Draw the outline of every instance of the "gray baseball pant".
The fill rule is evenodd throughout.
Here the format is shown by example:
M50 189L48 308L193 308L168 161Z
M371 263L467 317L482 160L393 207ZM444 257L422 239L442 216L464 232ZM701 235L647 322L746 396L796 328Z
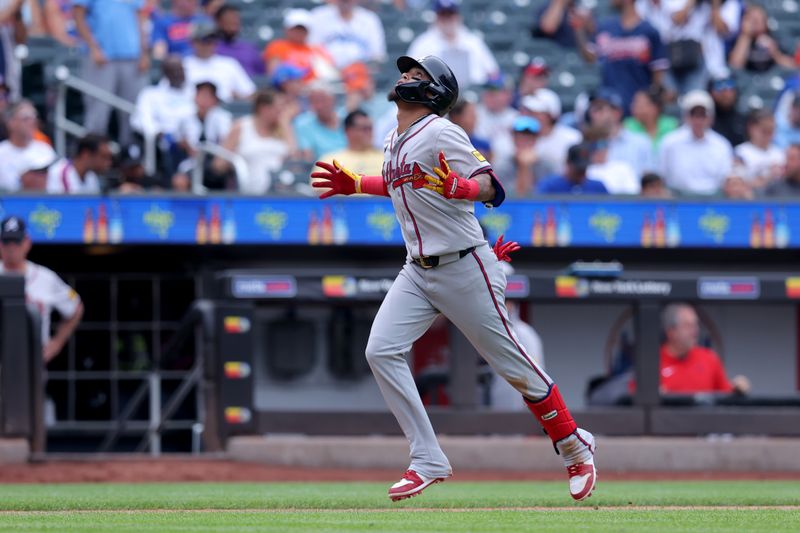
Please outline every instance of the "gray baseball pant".
M405 357L416 340L422 336L440 312L449 319L466 337L493 369L527 398L535 400L545 396L552 381L524 350L511 327L505 305L506 278L492 250L485 244L460 260L430 269L424 269L410 262L405 265L389 290L374 320L366 350L366 357L387 404L397 420L410 444L411 469L426 477L448 477L451 472L450 464L439 444L420 397Z

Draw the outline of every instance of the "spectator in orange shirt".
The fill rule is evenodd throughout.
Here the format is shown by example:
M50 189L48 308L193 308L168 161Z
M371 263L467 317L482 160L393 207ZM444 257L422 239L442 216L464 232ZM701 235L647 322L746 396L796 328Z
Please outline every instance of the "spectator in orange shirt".
M729 381L719 356L712 350L699 346L699 322L697 313L691 305L680 303L667 305L662 314L662 324L666 339L660 350L660 391L664 393L732 392L747 393L750 389L750 381L744 376L736 376Z
M311 17L310 12L304 9L289 9L286 14L283 23L285 34L284 39L275 39L266 46L263 52L263 56L267 72L270 76L281 63L290 63L306 71L305 82L320 79L327 81L333 81L338 80L339 74L330 55L322 46L309 44L308 39Z

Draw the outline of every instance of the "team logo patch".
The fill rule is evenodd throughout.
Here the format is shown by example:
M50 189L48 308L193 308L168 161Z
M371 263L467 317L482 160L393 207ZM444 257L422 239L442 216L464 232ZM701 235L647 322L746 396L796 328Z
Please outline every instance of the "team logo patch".
M486 158L477 150L475 150L471 152L474 157L480 162L486 162Z
M412 188L417 189L422 188L427 182L425 178L427 176L422 170L418 163L414 163L412 168L407 173L401 174L396 177L393 177L392 186L395 189L407 183L412 183Z
M547 421L555 418L558 414L557 410L553 410L543 415L542 418L543 421Z

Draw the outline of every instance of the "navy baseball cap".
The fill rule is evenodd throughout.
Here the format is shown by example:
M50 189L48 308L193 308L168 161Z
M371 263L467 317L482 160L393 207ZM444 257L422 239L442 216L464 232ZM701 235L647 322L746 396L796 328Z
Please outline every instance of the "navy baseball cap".
M513 131L518 132L523 132L527 133L538 134L541 128L539 122L536 118L528 116L519 116L515 118L513 125Z
M585 170L590 164L593 150L591 143L583 142L572 146L568 149L567 158L568 163Z
M484 88L490 90L500 90L508 87L508 78L501 72L496 72L489 76L487 80L484 85Z
M5 242L22 242L27 235L26 225L23 219L17 216L8 216L0 224L0 241Z
M456 13L460 11L460 0L434 0L433 3L432 8L436 13L443 12L449 12Z
M609 105L618 109L624 109L622 98L617 91L608 87L601 87L592 92L589 98L589 102L591 103L595 101L603 101L609 104Z
M712 81L712 91L719 91L729 89L736 89L737 85L736 80L732 77L722 77L724 78L719 78Z

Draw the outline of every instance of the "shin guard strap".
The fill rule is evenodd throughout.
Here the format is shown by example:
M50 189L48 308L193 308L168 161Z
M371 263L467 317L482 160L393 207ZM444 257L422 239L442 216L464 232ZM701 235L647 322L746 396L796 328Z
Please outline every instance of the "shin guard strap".
M553 384L548 393L543 399L537 401L525 400L527 406L541 424L545 431L554 443L559 441L576 431L577 426L568 410L558 389L557 385Z

